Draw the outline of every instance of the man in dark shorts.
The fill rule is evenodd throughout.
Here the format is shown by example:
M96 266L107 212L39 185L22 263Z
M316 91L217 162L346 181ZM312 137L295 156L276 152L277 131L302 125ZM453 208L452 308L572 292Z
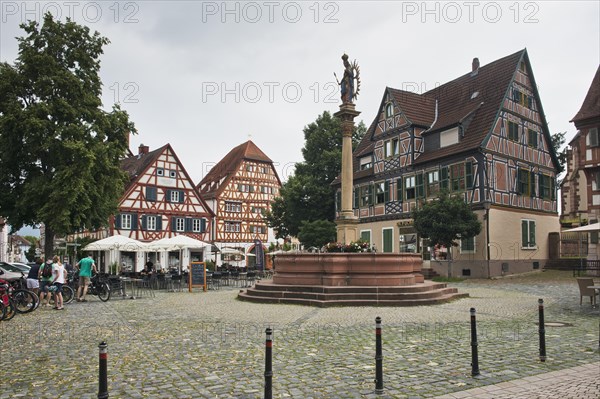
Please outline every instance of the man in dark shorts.
M85 296L86 296L90 279L92 275L92 269L96 274L97 272L96 266L93 260L91 255L85 258L80 260L76 265L76 267L79 271L79 286L77 294L77 302L86 302Z

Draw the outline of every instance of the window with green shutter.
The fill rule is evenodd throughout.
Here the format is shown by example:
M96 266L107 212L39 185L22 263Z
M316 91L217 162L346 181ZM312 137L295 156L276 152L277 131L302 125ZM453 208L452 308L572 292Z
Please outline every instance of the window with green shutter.
M416 176L416 197L419 198L424 198L425 196L424 186L423 173L418 173Z
M536 241L535 222L534 220L524 219L521 222L522 234L522 248L527 249L531 249L536 247Z
M393 229L391 228L385 228L382 230L383 240L383 252L388 253L394 252L393 251Z
M397 180L396 178L396 200L400 202L404 201L403 200L403 191L402 178L398 178Z
M465 163L465 172L466 184L466 188L469 189L473 188L473 163L470 161Z
M155 187L147 186L146 189L146 200L149 201L153 201L153 202L157 200L157 188Z
M461 238L460 241L460 252L463 253L471 253L475 252L475 237L472 237L468 238Z
M447 166L446 167L442 167L440 170L440 188L443 190L448 190L449 186L449 170Z
M509 121L508 124L508 139L514 141L519 141L518 126L518 124L514 122Z
M531 129L528 129L528 146L535 148L538 148L538 134L535 130Z
M360 232L360 239L361 241L369 243L370 246L371 240L371 231L369 230L364 230Z

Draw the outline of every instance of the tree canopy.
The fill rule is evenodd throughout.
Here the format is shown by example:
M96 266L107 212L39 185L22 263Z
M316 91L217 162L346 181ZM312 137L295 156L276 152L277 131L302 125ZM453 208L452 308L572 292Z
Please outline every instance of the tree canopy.
M303 222L313 222L319 220L333 221L335 216L335 193L331 184L341 171L342 133L340 121L326 111L321 115L315 121L304 128L305 145L302 150L304 161L296 164L295 172L282 186L279 197L274 200L271 210L267 215L267 223L276 230L276 238L284 238L290 236L298 236ZM366 126L361 122L355 129L353 136L353 146L356 146L366 132Z
M482 228L481 223L465 201L461 196L452 196L443 190L437 199L424 203L421 208L413 212L414 224L414 228L422 238L429 238L432 245L442 245L448 248L459 245L457 240L464 238L470 238L479 234Z
M120 168L120 158L126 153L129 134L136 131L126 112L114 105L110 112L103 110L101 101L102 83L99 74L101 49L110 42L97 32L90 33L89 29L67 19L65 23L57 22L49 13L44 16L43 25L34 21L21 25L27 36L18 38L19 54L14 65L0 62L0 215L6 218L14 231L24 225L45 223L45 256L51 255L54 235L70 233L78 229L98 228L107 224L109 216L116 211L118 199L122 193L126 176Z
M315 247L319 248L330 242L334 241L336 238L336 224L327 220L316 220L311 222L303 222L301 226L298 238L305 248L311 247Z

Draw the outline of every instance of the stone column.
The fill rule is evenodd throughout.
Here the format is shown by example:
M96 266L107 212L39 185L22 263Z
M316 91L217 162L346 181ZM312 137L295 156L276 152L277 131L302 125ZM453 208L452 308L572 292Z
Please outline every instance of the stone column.
M341 122L343 139L342 146L341 187L341 212L336 220L337 228L337 241L342 243L347 244L358 239L358 234L357 229L358 219L354 214L352 208L353 171L352 148L352 135L354 128L354 118L361 113L355 110L355 105L351 103L345 103L340 106L340 110L333 115L340 118Z

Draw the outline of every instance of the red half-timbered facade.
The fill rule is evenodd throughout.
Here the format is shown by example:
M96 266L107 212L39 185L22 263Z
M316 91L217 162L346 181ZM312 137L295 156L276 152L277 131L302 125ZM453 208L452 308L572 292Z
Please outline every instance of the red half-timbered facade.
M199 192L215 214L213 240L217 246L247 249L258 239L266 243L268 239L268 227L264 217L265 213L271 208L271 203L278 194L281 187L281 183L272 161L251 141L247 141L231 150L222 160L213 167L197 186Z
M558 231L556 187L557 162L526 49L483 66L474 58L470 72L421 95L387 87L374 120L354 154L354 214L359 218L358 235L384 252L422 252L425 259L447 257L446 249L439 251L420 240L412 225L411 212L425 201L434 199L441 189L462 197L479 216L485 228L478 237L461 241L460 246L453 250L454 275L485 276L524 271L541 267L548 257L548 233ZM444 265L439 271L447 273Z
M571 121L579 131L571 141L567 150L567 173L561 185L561 192L562 208L561 223L563 227L568 228L594 223L600 221L600 66L596 72L586 96L580 109ZM600 259L600 245L598 245L598 233L589 235L588 259Z
M129 175L130 181L119 203L119 213L114 216L111 226L114 234L118 234L146 242L181 234L203 241L210 241L212 213L196 189L190 177L170 145L168 144L153 151L146 146L140 146L138 155L126 158L121 163L122 167Z

